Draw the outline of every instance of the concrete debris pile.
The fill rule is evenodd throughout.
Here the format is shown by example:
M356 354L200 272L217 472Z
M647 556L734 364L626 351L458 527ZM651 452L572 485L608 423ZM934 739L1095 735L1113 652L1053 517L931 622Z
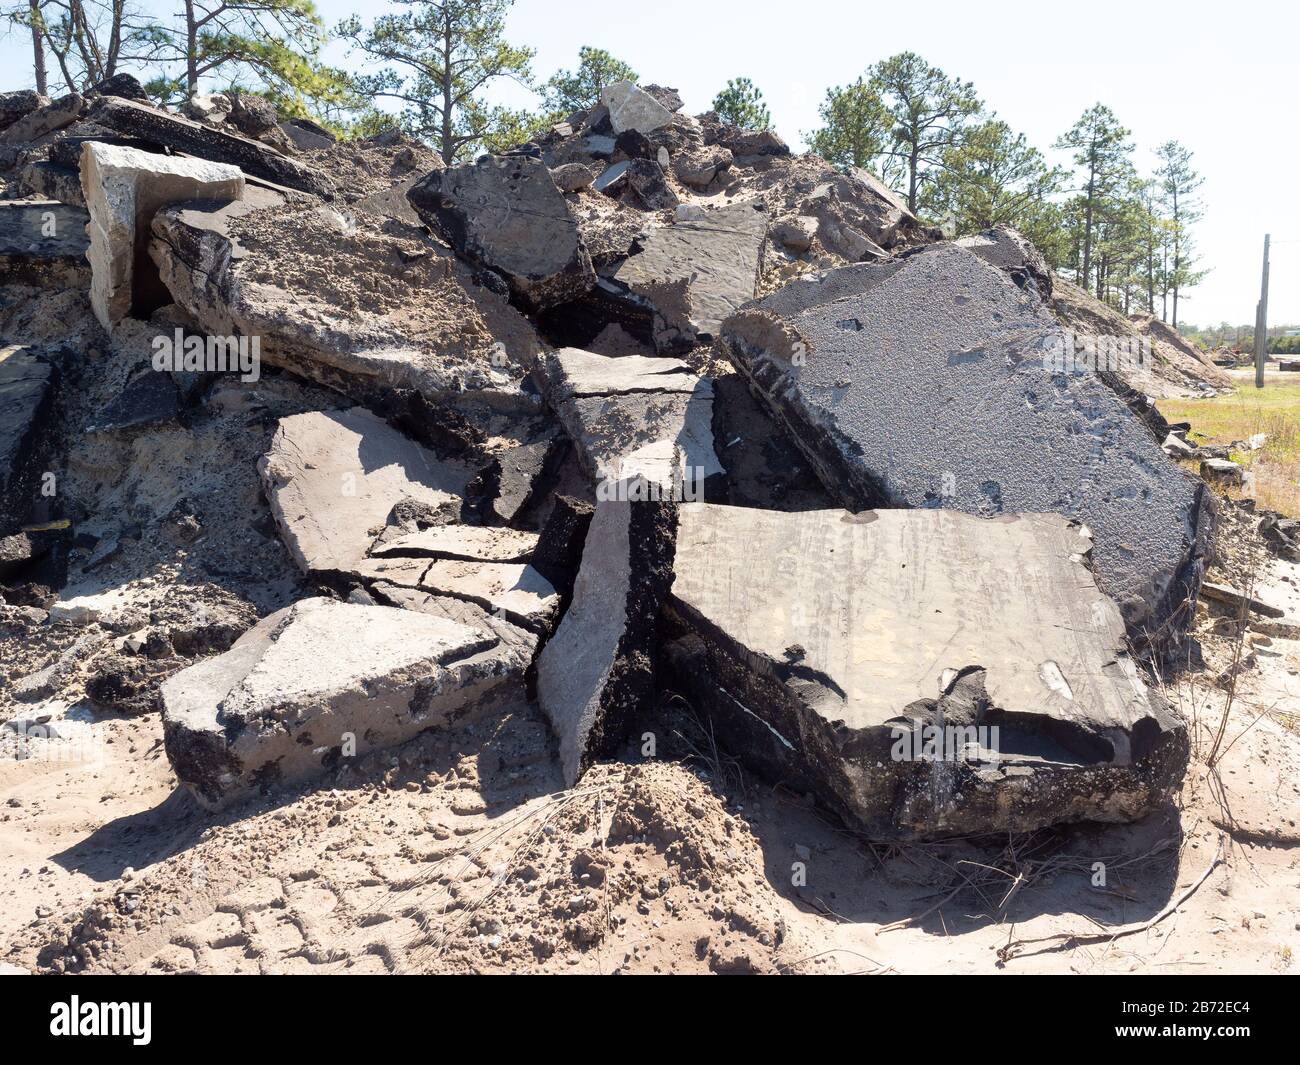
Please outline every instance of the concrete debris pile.
M9 201L0 206L0 279L48 302L67 289L87 308L83 345L5 347L0 355L0 593L36 632L75 625L116 663L95 691L128 691L133 709L162 712L167 754L181 782L207 806L349 773L365 753L399 745L421 732L531 704L549 721L569 785L599 758L645 756L669 695L688 701L745 766L811 793L873 839L899 840L1141 817L1178 785L1189 753L1186 726L1147 680L1147 666L1182 643L1199 590L1210 510L1206 489L1160 447L1177 436L1127 373L1070 364L1080 320L1061 311L1050 272L1029 243L1006 229L946 243L873 175L793 154L779 136L685 113L675 90L620 81L528 145L450 166L395 131L352 143L240 92L192 96L181 115L151 106L127 79L71 100L0 94ZM171 580L212 583L259 615L140 669L160 640L132 607L142 558L172 563ZM67 688L88 645L67 642L32 689L35 699ZM73 488L41 496L42 478L63 463ZM213 447L229 447L231 462L195 482L186 467L211 468ZM132 513L104 517L108 500Z

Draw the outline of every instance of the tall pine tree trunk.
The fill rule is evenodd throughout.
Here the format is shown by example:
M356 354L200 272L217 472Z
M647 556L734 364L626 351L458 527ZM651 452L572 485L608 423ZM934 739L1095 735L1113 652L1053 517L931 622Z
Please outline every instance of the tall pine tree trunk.
M1087 290L1091 271L1092 239L1096 172L1095 164L1091 164L1089 174L1089 179L1086 192L1084 228L1084 238L1082 272L1080 280L1080 286Z
M28 0L32 22L31 27L33 50L34 73L36 90L41 95L48 95L48 82L46 68L44 47L41 28L43 24L38 0Z
M452 113L453 106L452 55L454 44L450 11L446 10L444 15L443 58L442 74L441 147L440 154L445 166L449 167L453 165L455 153L454 132Z
M186 36L186 97L192 96L198 92L197 51L197 37L198 29L192 0L185 0Z
M1173 197L1174 262L1173 267L1173 292L1172 327L1177 330L1179 293L1181 278L1181 224L1178 199L1178 191L1175 187Z

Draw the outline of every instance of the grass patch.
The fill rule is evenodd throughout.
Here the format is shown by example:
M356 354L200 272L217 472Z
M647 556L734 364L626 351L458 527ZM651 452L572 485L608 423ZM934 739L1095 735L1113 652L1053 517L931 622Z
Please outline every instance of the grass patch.
M1260 451L1235 453L1231 457L1255 473L1255 497L1260 507L1300 518L1300 382L1279 381L1275 375L1269 375L1264 389L1256 389L1252 380L1239 382L1234 393L1203 400L1160 400L1157 405L1162 415L1171 422L1190 422L1193 428L1189 438L1193 443L1225 445L1263 432L1268 438Z

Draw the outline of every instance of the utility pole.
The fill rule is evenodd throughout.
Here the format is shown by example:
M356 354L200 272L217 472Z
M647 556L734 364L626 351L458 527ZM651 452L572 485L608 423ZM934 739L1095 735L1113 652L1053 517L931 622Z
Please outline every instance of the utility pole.
M1261 290L1261 297L1257 307L1254 353L1255 357L1255 383L1257 388L1263 388L1265 381L1265 362L1267 351L1267 312L1269 277L1269 252L1270 236L1266 234L1264 244Z

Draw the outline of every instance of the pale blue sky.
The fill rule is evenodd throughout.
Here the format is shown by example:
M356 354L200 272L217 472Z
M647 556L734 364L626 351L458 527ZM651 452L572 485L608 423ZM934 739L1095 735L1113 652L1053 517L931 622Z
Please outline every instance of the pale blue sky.
M748 75L763 89L777 129L797 147L817 122L817 107L828 86L852 81L871 63L901 50L914 50L951 74L972 81L989 107L1044 151L1088 106L1101 99L1133 132L1139 169L1151 169L1155 145L1174 137L1189 146L1203 175L1206 217L1196 231L1204 264L1214 270L1184 304L1181 318L1195 323L1253 321L1263 234L1271 230L1275 241L1270 321L1300 322L1300 142L1295 123L1300 87L1300 66L1293 57L1300 37L1300 5L1244 0L1234 3L1095 0L1070 4L1017 0L980 4L959 0L870 5L846 0L751 0L745 4L689 0L613 3L609 0L518 0L507 22L512 41L535 47L538 78L574 64L580 44L602 46L632 65L644 79L678 87L691 113L702 111L729 76ZM17 88L31 84L29 45L20 32L0 39L0 88ZM356 9L342 0L317 0L322 14L331 24ZM168 10L171 0L143 0L150 10ZM527 97L503 89L502 102L522 103ZM347 56L332 49L331 60L347 66ZM383 3L367 6L363 14L384 10Z

